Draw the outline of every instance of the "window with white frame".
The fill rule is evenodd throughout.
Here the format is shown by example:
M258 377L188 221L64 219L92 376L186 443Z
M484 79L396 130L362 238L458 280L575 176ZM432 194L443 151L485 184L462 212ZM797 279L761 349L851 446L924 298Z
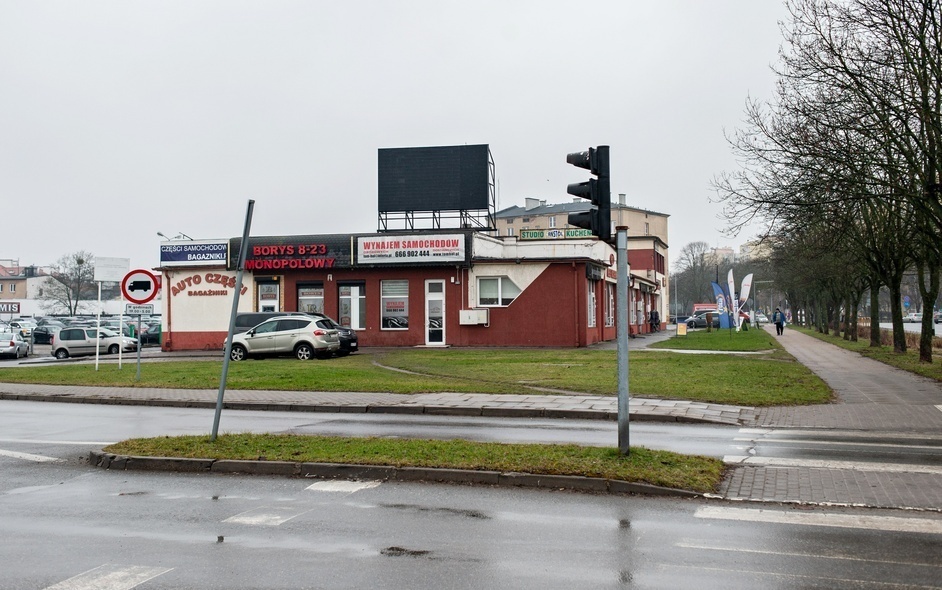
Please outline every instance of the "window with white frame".
M408 300L408 280L383 280L381 284L381 328L385 330L408 330L409 305Z
M557 225L556 218L555 216L551 216L550 218L549 216L549 228L555 228Z
M12 283L8 286L10 287L9 290L11 292L15 292L16 283Z
M614 326L615 322L616 307L616 285L611 283L606 283L606 305L605 326L610 327Z
M587 317L587 326L591 328L596 326L596 287L598 282L590 280L588 283L587 304L588 302Z
M365 284L361 283L339 284L339 315L338 320L341 325L347 327L357 330L365 330L366 310Z
M521 292L520 288L515 284L506 276L499 276L495 277L479 277L477 283L478 307L489 307L506 306L510 305Z

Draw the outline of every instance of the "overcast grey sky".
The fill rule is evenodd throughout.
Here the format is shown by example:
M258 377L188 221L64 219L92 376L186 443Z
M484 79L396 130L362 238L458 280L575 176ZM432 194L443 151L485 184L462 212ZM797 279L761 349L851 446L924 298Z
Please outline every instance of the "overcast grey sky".
M248 199L256 200L252 235L280 235L376 231L378 148L489 143L496 165L499 209L522 204L527 197L567 203L566 184L586 180L586 172L565 164L565 154L605 143L612 147L612 194L626 193L629 205L670 214L671 259L690 241L736 246L752 235L724 238L710 183L714 175L737 166L723 136L742 124L746 97L771 98L784 9L780 0L534 1L497 0L201 1L62 1L0 0L0 189L3 225L0 258L47 266L63 255L86 249L97 256L130 258L132 268L157 266L161 233L202 239L241 236Z

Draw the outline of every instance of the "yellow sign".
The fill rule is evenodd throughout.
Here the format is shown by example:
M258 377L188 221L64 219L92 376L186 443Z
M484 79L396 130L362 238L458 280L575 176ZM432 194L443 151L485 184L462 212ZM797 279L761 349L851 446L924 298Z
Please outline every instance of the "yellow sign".
M679 336L686 336L687 334L687 324L685 323L678 323L677 326L676 335Z

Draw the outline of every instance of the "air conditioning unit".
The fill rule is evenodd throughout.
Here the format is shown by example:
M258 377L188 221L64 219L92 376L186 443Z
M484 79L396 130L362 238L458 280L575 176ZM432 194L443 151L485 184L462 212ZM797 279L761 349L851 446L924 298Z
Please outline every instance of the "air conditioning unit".
M480 309L459 310L459 325L488 325L489 321L489 310L486 308Z

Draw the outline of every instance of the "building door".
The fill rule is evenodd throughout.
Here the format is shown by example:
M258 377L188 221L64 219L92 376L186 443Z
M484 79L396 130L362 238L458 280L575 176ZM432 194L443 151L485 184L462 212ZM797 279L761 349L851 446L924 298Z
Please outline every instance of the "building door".
M444 288L445 282L442 280L426 280L426 316L425 320L426 332L426 345L445 345L445 323L444 325L445 305Z
M279 283L275 282L263 282L259 281L257 285L257 294L258 298L257 305L257 311L262 312L281 312L280 305L280 294Z

